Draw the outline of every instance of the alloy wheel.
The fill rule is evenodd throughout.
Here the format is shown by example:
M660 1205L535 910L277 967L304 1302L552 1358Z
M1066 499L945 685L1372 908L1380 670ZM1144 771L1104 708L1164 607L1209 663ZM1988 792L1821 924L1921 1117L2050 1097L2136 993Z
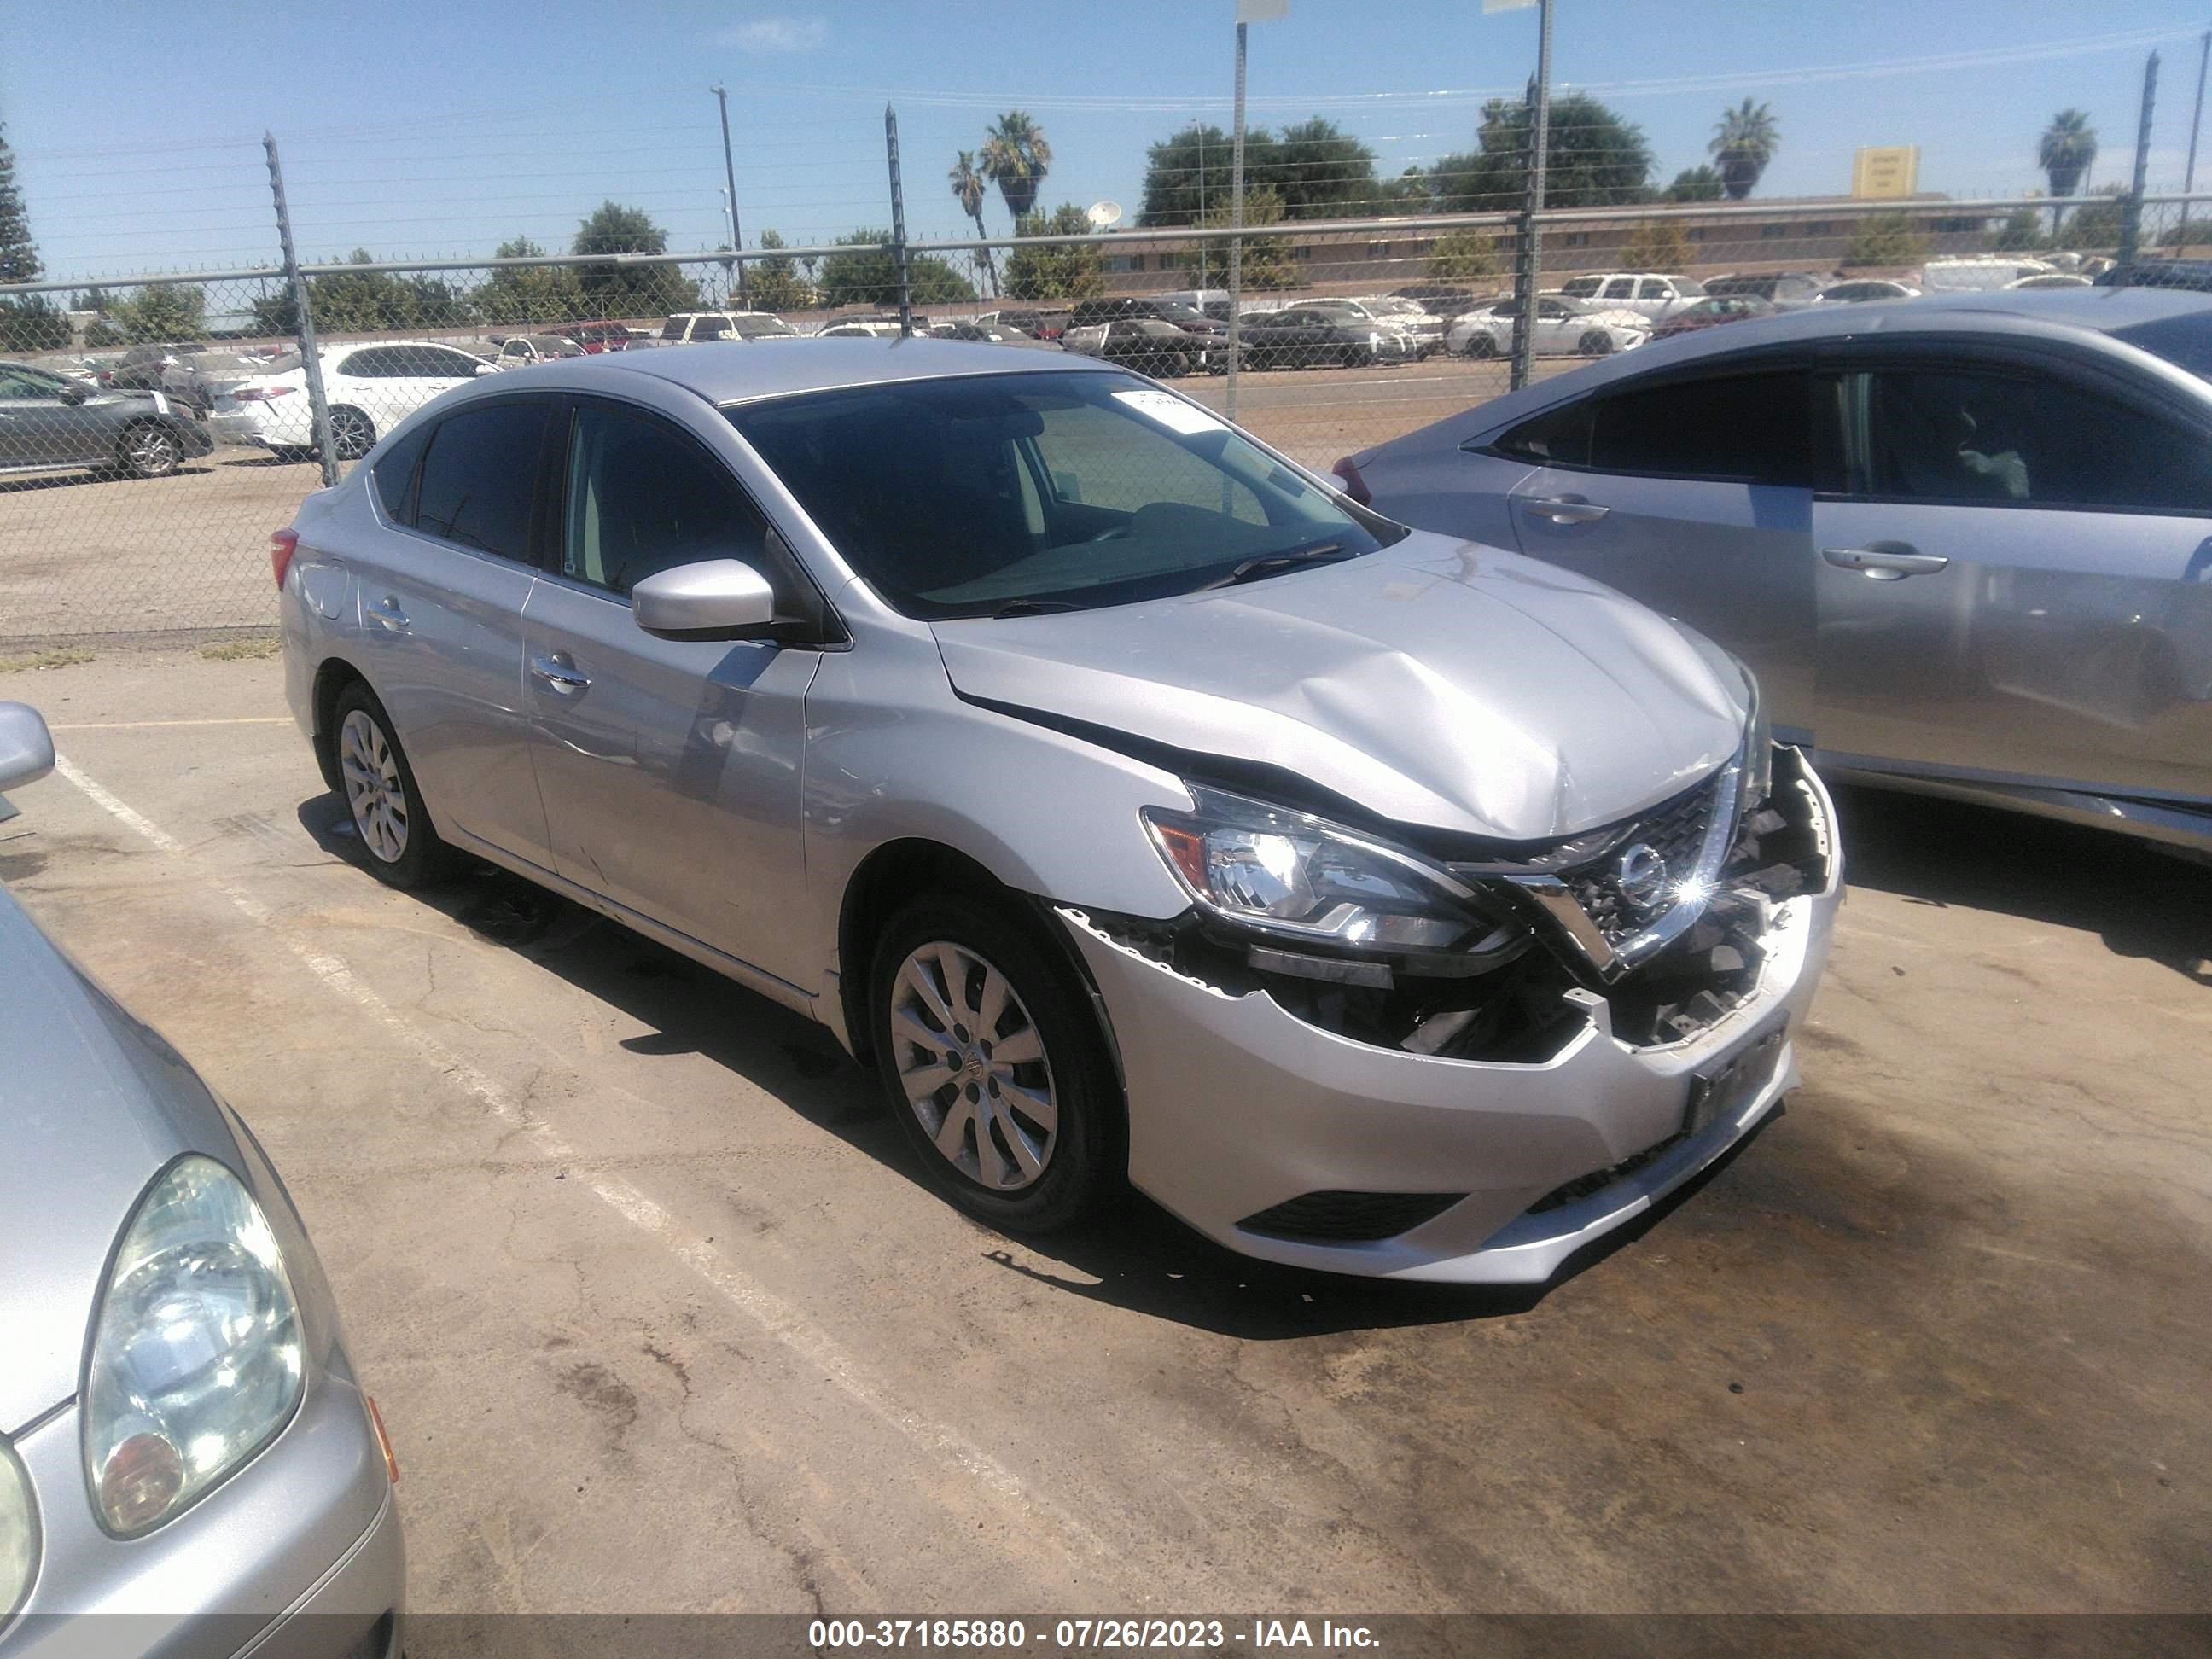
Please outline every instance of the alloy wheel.
M410 833L407 802L395 752L377 722L362 708L349 712L340 729L339 750L342 776L352 817L366 847L382 864L396 864L405 854Z
M368 419L357 411L348 409L331 410L329 419L333 447L338 459L345 461L357 460L367 453L375 442L375 433Z
M947 940L925 942L909 954L892 980L889 1024L900 1085L910 1109L939 1154L968 1178L989 1189L1009 1194L1029 1188L1043 1176L1051 1161L1059 1128L1058 1097L1042 1036L1022 998L1000 970L973 951Z
M132 429L124 439L123 457L126 467L135 476L142 477L162 477L174 471L181 460L180 448L173 436L157 427L142 426Z

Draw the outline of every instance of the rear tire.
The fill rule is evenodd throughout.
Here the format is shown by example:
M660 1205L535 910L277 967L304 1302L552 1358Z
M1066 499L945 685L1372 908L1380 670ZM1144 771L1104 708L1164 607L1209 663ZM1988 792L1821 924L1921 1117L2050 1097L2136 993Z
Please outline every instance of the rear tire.
M117 455L118 469L129 477L146 479L168 476L177 471L184 458L183 447L177 436L165 427L147 421L127 428L118 442Z
M1578 343L1579 353L1585 357L1601 357L1608 355L1614 349L1611 336L1603 331L1592 330L1583 335Z
M1470 335L1464 354L1474 360L1493 360L1498 356L1498 346L1493 337L1486 331L1479 331Z
M879 936L869 978L870 1033L887 1104L933 1189L981 1222L1006 1231L1042 1233L1075 1224L1121 1190L1127 1176L1127 1130L1119 1080L1091 1003L1073 968L1024 923L984 897L946 892L915 900L894 915Z
M356 680L341 690L334 705L330 741L340 785L369 868L388 884L405 890L433 883L450 872L456 856L437 834L386 711L364 683Z
M329 417L332 447L340 462L356 461L365 456L376 442L378 434L374 422L363 412L356 408L342 405L330 410Z

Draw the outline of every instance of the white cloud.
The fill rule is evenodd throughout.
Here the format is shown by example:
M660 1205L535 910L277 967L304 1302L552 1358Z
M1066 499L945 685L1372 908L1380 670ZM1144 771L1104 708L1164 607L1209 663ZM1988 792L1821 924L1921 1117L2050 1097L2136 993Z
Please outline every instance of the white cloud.
M788 53L812 51L824 45L828 32L827 21L819 18L770 17L756 19L717 33L714 43L748 52Z

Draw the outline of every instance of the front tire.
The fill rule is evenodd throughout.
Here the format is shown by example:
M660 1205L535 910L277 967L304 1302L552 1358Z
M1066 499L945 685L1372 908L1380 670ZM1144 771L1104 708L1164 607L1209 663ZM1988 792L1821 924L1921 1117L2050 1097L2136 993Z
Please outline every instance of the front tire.
M917 899L892 918L878 940L869 984L872 1036L888 1107L909 1141L931 1186L963 1211L996 1229L1031 1234L1059 1230L1083 1219L1118 1191L1126 1176L1126 1133L1119 1083L1097 1018L1073 967L1001 908L965 895L945 894Z
M1611 335L1601 330L1592 330L1583 335L1578 343L1579 353L1585 357L1601 357L1608 355L1614 349Z
M1498 353L1496 340L1488 332L1478 331L1470 336L1464 354L1474 360L1493 360Z
M334 708L331 741L342 790L370 870L390 885L404 890L425 885L447 872L453 855L434 830L410 768L382 705L365 684L356 680L341 690Z

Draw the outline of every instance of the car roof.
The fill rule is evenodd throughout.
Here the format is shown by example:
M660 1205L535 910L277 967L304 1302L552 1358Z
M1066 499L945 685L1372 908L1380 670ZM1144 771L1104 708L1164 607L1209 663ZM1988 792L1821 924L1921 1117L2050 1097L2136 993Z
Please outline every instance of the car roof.
M520 373L536 375L556 373L577 385L594 378L646 374L686 389L718 405L807 392L969 375L1054 372L1126 373L1114 366L1059 354L1005 352L995 344L921 337L900 339L815 337L759 341L739 350L711 343L580 359Z
M1589 362L1567 374L1530 385L1395 441L1392 446L1447 429L1466 437L1471 411L1481 429L1489 430L1619 381L1768 348L1887 334L1979 334L2063 339L2070 334L2105 334L2164 319L2212 311L2212 295L2193 290L2140 288L2084 288L1974 292L1772 312L1741 321L1654 339L1635 350ZM1355 453L1356 463L1386 446L1377 444Z

